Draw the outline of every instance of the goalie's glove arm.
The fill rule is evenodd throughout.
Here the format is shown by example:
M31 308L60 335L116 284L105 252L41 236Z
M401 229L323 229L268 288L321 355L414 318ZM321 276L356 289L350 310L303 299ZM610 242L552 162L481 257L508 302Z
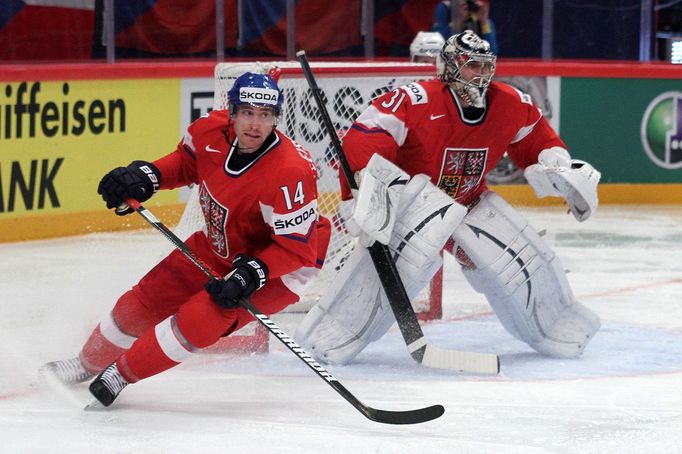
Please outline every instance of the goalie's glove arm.
M507 149L507 153L514 164L519 168L524 169L529 166L538 163L539 154L546 149L560 148L565 150L568 148L565 143L551 127L545 117L540 117L534 124L521 126L516 136L509 145Z
M119 167L112 170L104 175L99 184L97 192L101 195L108 209L115 208L117 215L124 215L134 212L132 208L128 207L125 201L130 198L143 202L149 199L160 188L161 172L154 164L144 161L134 161L126 167Z
M567 150L560 147L552 147L541 152L538 157L538 163L527 167L524 171L524 175L539 199L549 196L562 197L568 205L571 212L578 221L583 221L589 218L597 208L598 204L597 188L601 174L585 161L571 159Z

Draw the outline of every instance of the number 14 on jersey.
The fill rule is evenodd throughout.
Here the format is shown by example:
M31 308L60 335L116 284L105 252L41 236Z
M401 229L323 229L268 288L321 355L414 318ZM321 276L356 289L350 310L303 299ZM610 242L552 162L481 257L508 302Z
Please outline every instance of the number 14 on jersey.
M281 186L280 188L284 196L286 206L288 210L293 210L293 202L299 205L304 205L305 197L302 181L299 180L296 185L292 200L291 193L289 186Z

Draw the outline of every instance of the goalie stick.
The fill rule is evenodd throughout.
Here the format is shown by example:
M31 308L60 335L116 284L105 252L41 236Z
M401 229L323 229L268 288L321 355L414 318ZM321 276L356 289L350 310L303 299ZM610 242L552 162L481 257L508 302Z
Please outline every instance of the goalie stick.
M393 411L377 409L366 405L359 400L330 373L316 361L268 317L251 304L248 299L242 298L239 302L258 321L311 369L347 401L367 418L376 422L390 424L415 424L430 421L443 415L445 408L441 405L434 405L418 409L402 411ZM126 203L138 213L156 229L162 233L173 245L209 277L219 279L224 279L206 263L178 237L160 221L148 210L134 199L127 199Z
M368 249L380 280L387 297L401 333L411 357L419 363L429 367L481 374L499 374L499 356L491 354L442 349L427 342L396 267L389 248L376 240ZM308 61L304 50L296 54L323 121L323 125L332 143L346 179L351 189L358 189L349 164L342 148L340 140L333 125Z

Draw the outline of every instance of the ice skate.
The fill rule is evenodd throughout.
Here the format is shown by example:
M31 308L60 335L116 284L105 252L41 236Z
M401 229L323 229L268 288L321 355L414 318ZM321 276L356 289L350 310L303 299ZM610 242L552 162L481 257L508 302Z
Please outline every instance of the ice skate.
M90 393L104 406L106 407L110 406L122 390L129 384L125 378L120 374L115 363L112 363L90 384L89 389Z
M51 377L66 385L72 385L84 382L93 377L95 375L85 370L79 357L69 359L49 362L43 365L39 370L39 376L43 378Z

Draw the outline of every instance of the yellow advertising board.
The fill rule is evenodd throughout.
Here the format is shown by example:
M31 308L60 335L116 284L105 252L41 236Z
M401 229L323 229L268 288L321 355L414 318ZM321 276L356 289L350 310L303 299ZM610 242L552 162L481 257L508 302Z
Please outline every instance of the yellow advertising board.
M47 237L106 229L111 230L127 224L143 225L139 220L127 215L125 221L106 210L97 190L98 182L106 172L117 166L124 166L135 160L153 160L173 150L179 140L178 121L180 114L180 79L125 79L121 80L28 81L8 82L0 89L0 241ZM172 204L178 201L177 191L162 191L152 199L155 206Z

